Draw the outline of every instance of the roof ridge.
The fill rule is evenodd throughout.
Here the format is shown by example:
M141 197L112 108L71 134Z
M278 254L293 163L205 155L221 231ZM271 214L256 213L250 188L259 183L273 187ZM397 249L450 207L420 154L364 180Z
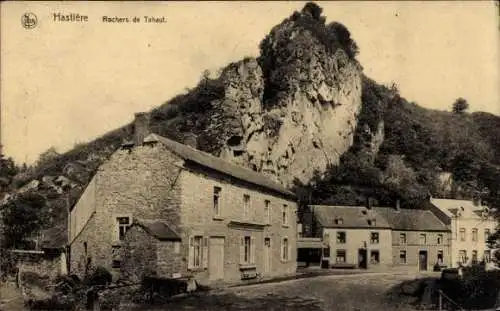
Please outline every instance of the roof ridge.
M155 140L160 142L168 149L182 158L195 162L201 165L241 180L255 184L268 189L276 191L282 194L295 197L296 195L282 185L264 174L252 170L246 167L236 164L213 155L209 153L192 147L155 133L151 133L145 138L144 142L152 142ZM227 165L229 167L224 169L223 165ZM216 162L217 163L206 163L211 161ZM192 156L189 154L190 152L195 154ZM245 175L251 175L247 179ZM206 157L206 161L202 159ZM201 158L196 158L197 156Z

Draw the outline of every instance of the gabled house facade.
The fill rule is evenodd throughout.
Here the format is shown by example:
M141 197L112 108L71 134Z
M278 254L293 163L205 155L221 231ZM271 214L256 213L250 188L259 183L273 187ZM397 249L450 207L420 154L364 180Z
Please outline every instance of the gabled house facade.
M431 198L429 208L439 219L447 225L451 232L450 247L450 262L453 267L457 267L461 265L468 265L483 262L490 262L494 250L489 249L486 242L488 238L497 228L498 222L491 214L487 206L482 205L479 200L465 200L443 199Z
M118 275L126 274L134 278L140 278L148 274L164 277L187 278L194 279L203 284L239 281L257 276L270 277L294 273L296 269L296 213L297 207L295 195L277 183L259 173L224 161L194 148L148 132L148 115L136 113L134 142L126 144L118 150L100 167L75 206L71 210L69 225L71 273L83 274L92 266L103 266ZM137 241L145 241L152 247L147 259L130 254L139 252L133 246L142 245ZM126 262L124 254L136 258L136 263ZM127 272L125 267L133 267Z
M374 208L381 216L385 218L391 227L392 231L392 258L393 266L398 267L407 267L411 269L416 269L421 271L432 270L434 265L438 264L440 268L450 265L450 243L451 233L449 228L442 222L429 210L417 209L405 209L399 208L399 202L394 208L388 207L378 207Z
M355 267L365 269L383 267L389 267L392 263L392 249L391 230L390 226L384 218L374 209L370 207L356 206L335 206L311 205L310 209L315 221L316 235L322 239L327 248L323 250L322 261L328 261L328 267L339 268Z

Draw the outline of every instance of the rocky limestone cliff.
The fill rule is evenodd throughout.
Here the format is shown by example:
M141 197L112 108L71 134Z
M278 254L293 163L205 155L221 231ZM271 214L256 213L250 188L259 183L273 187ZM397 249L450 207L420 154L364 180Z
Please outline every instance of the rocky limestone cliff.
M224 69L220 78L224 84L225 96L216 105L223 117L213 118L212 128L225 127L224 131L220 133L219 138L222 143L220 157L269 175L289 187L296 177L303 182L309 181L315 170L324 171L328 164L338 164L339 158L353 143L354 132L361 107L361 67L349 57L341 47L332 52L316 38L309 30L299 27L293 20L289 19L274 28L262 46L263 54L260 59L247 58ZM266 95L266 88L272 88L271 92L275 92L274 96Z

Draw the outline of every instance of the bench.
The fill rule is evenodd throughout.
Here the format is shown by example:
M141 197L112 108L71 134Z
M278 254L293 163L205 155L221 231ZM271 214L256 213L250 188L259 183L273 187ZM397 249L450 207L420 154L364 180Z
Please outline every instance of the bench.
M335 269L356 269L357 267L357 265L356 264L342 263L332 263L331 265L330 263L330 268Z

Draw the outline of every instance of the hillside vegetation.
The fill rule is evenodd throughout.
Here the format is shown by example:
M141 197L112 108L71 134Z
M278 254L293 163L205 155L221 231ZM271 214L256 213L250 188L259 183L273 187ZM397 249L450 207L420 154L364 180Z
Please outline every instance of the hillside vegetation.
M500 144L497 139L500 134L500 117L483 112L473 113L457 113L427 109L407 100L400 95L396 86L386 87L366 77L363 84L363 108L359 117L355 141L351 149L342 156L340 165L329 168L325 173L319 172L312 182L307 185L297 183L297 189L301 194L302 199L308 201L309 192L315 203L328 204L365 204L367 197L375 199L378 204L394 204L396 199L401 199L403 204L409 207L415 207L429 195L452 198L470 198L475 195L480 195L487 201L498 206L500 171ZM375 132L381 123L384 127L384 138L376 155L372 155L368 147L372 136L368 133ZM440 172L451 172L456 185L449 191L444 191L440 186L439 176Z

